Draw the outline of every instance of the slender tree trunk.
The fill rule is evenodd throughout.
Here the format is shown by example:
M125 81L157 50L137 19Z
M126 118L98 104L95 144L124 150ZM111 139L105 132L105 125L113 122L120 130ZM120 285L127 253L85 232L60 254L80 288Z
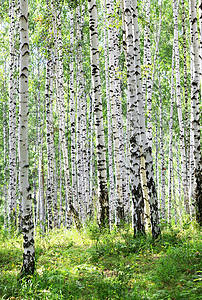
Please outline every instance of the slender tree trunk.
M69 227L71 223L70 215L72 215L74 219L76 226L79 227L81 226L78 213L72 203L73 199L72 198L72 190L70 181L69 166L67 146L65 124L66 124L65 115L64 94L63 71L62 36L61 33L61 16L60 11L57 15L52 1L53 16L54 38L54 49L55 57L57 57L56 64L56 88L57 100L59 115L59 135L63 157L64 170L65 180L65 188L67 200L66 210L67 208L66 216L68 220Z
M28 0L20 0L20 64L19 87L19 156L20 178L20 189L22 197L22 230L24 242L23 245L24 249L23 260L23 264L21 272L21 276L29 275L34 273L35 267L35 259L34 236L34 229L32 212L32 208L30 188L28 180L28 170L29 166L28 157L28 77L29 55L29 42L28 19Z
M178 115L180 134L181 159L181 163L182 169L181 168L182 176L182 180L184 192L184 200L185 210L187 214L190 214L190 212L188 200L188 180L186 176L186 159L185 140L184 123L182 115L181 96L180 72L180 59L179 55L178 36L178 13L179 5L176 0L174 0L173 2L173 6L174 28L174 43L175 59L176 81L176 100Z
M43 164L43 154L42 150L43 142L43 121L41 117L41 103L40 84L40 63L38 60L38 96L37 94L38 102L38 123L39 127L38 132L38 149L39 155L38 174L38 205L39 219L41 231L44 233L45 231L45 208L44 189L44 183ZM38 58L39 56L39 50L38 52Z
M173 41L173 45L172 64L171 85L171 94L170 113L169 134L169 153L168 172L168 222L170 222L171 216L171 209L172 191L172 175L173 157L173 119L174 101L174 70L175 58L174 47L174 43Z
M173 197L173 201L174 211L174 215L175 225L177 225L177 205L176 201L175 186L175 178L174 173L174 169L172 166L172 181Z
M4 154L4 229L7 229L8 227L8 187L7 183L8 179L7 176L8 178L7 171L8 173L7 158L7 125L6 108L6 102L7 101L3 102L3 136ZM5 92L4 90L4 94L5 96Z
M70 49L71 53L69 54L71 55L70 60L70 113L71 133L71 161L72 181L73 200L73 204L76 209L77 205L77 200L78 202L77 195L76 174L76 156L75 152L76 148L75 139L75 101L74 80L74 62L73 58L74 52L74 25L73 21L74 15L72 10L70 17Z
M188 188L189 188L190 176L190 172L189 168L190 164L189 159L190 161L190 115L189 108L188 83L187 64L187 55L188 57L186 42L186 29L185 24L186 20L186 16L184 4L184 1L182 1L182 18L183 38L183 56L184 74L183 73L184 80L184 107L185 111L184 118L185 141L186 161L186 176L188 184ZM188 189L186 192L186 197L188 198L189 197L188 193ZM191 207L190 205L190 209L191 211Z
M124 220L124 207L122 189L121 162L119 152L120 154L120 133L118 127L118 120L120 117L120 112L117 108L118 97L120 97L120 94L117 94L118 84L119 86L119 80L117 77L117 72L118 66L117 62L118 60L117 51L115 51L117 47L117 33L115 25L114 10L114 4L112 0L107 0L106 3L108 22L108 34L109 56L109 88L111 105L112 127L113 134L114 154L115 173L116 197L116 207L115 205L116 222L119 226L119 223Z
M8 222L10 227L16 226L16 169L16 107L15 90L14 77L15 65L15 61L14 36L15 20L14 16L15 2L14 0L9 0L10 22L10 31L9 35L10 51L10 58L9 91L9 205Z
M104 34L105 52L105 67L106 87L107 108L107 112L108 132L108 155L109 175L109 218L110 228L112 228L113 222L113 218L115 202L115 185L114 181L113 162L113 149L112 132L111 111L110 100L109 85L108 56L108 49L107 28L109 24L106 17L106 1L104 1L104 12L105 30Z
M135 47L135 70L137 85L137 102L139 115L140 125L140 131L142 147L143 152L142 155L144 156L145 162L147 181L148 194L149 198L150 214L152 233L153 238L157 238L160 234L159 219L157 194L155 184L154 177L153 164L152 153L152 149L149 145L146 137L145 120L145 116L143 99L142 94L141 70L140 61L140 41L138 25L138 15L137 0L132 0L133 12L134 31Z
M134 49L133 39L132 16L132 9L130 1L124 1L124 10L126 25L126 32L127 54L127 79L128 87L129 111L128 110L131 129L130 134L130 147L131 163L130 168L132 201L133 203L133 219L134 234L135 236L138 232L143 234L145 230L144 225L144 202L142 194L142 189L140 175L140 127L138 114L137 101L136 97L137 89L135 74Z
M202 160L200 140L200 123L199 114L200 108L199 110L200 103L199 99L200 79L200 70L199 47L198 39L197 16L197 4L195 0L190 0L190 13L191 35L191 48L193 63L193 76L191 84L191 132L193 139L193 145L194 167L194 177L195 181L194 186L194 199L196 211L196 219L198 223L202 226Z
M96 135L97 159L98 185L98 201L99 205L98 216L99 227L108 226L109 222L109 204L107 184L106 158L104 137L103 116L102 108L101 89L100 81L99 62L98 40L97 15L97 8L95 0L88 0L89 19L90 39L91 63L91 69L93 92L95 117Z
M51 64L50 51L48 48L48 56L46 66L46 89L45 93L46 99L46 115L47 145L47 149L48 165L47 186L47 205L48 225L48 230L52 229L53 217L52 211L53 203L53 146L52 141L51 126L52 128L51 119L51 111L52 107L51 100L52 90L50 77L51 75Z
M156 117L156 121L155 128L156 126L155 130L156 131L155 142L155 171L156 183L157 195L158 200L159 198L159 177L158 162L159 147L159 143L158 141L159 139L158 130L157 115ZM160 208L159 205L159 200L158 203L158 208Z
M180 220L182 223L182 208L183 206L181 196L181 184L180 169L180 164L178 152L178 147L176 143L176 151L177 167L178 183L178 196L179 212Z
M200 0L199 1L199 20L200 36L200 76L201 92L201 100L202 98L202 1Z
M166 219L165 202L165 165L164 148L164 142L163 127L164 129L163 122L163 106L161 93L160 91L160 146L161 164L161 216L163 221L167 220ZM161 92L161 87L160 86L160 90Z
M59 160L59 178L60 186L59 190L60 200L59 217L59 228L61 228L62 222L62 165L61 154L61 150L60 137L58 143Z

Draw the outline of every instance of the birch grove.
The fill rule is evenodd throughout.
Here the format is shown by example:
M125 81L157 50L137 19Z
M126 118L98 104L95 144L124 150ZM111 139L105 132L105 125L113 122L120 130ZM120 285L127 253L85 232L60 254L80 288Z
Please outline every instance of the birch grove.
M182 1L146 1L126 0L118 2L110 0L69 1L65 2L49 0L29 3L29 18L28 16L28 0L2 2L3 12L0 24L1 45L0 50L0 115L2 119L0 126L0 147L2 155L0 159L0 216L4 229L10 235L17 230L24 235L24 250L22 275L33 274L35 267L34 235L41 235L59 229L68 230L75 227L79 230L95 224L99 231L116 229L120 231L126 226L133 231L134 239L140 234L150 234L154 240L160 237L164 226L180 226L187 222L202 224L201 191L202 173L201 132L202 14L201 1L190 0Z

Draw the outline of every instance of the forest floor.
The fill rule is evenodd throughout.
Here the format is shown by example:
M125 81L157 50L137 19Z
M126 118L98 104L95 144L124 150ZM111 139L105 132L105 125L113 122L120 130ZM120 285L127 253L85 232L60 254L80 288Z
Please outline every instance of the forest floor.
M1 230L0 237L0 299L18 300L41 299L79 299L83 300L98 299L156 299L183 299L187 300L202 299L202 234L196 226L184 224L181 229L175 228L164 229L161 240L153 241L150 235L133 239L132 233L126 229L119 231L115 229L110 233L105 232L101 234L96 225L91 225L79 232L74 229L68 231L63 229L54 231L42 237L37 233L36 240L36 271L33 277L21 283L17 282L22 263L22 236L13 234L11 238Z

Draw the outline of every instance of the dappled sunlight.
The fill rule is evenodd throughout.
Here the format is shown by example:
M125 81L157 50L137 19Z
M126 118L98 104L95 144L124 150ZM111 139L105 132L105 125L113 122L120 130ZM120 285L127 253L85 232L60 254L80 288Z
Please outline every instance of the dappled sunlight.
M17 279L22 263L21 259L22 249L18 249L19 237L13 238L11 242L3 244L0 254L1 273L0 284L0 295L6 299L21 297L26 300L37 299L79 299L83 300L96 299L164 299L168 297L175 299L180 299L184 297L196 299L200 293L200 284L202 264L201 257L202 247L200 231L189 229L183 230L177 229L165 230L160 241L154 241L148 236L133 239L131 233L126 231L119 232L117 230L100 234L99 239L94 238L91 227L91 234L88 234L89 230L79 232L74 229L69 231L62 229L53 231L43 237L36 235L36 272L27 282L17 283Z

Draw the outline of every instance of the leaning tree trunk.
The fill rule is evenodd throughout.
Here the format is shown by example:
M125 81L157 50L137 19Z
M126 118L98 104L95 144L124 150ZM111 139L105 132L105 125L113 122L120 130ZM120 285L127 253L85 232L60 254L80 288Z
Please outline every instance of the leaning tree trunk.
M108 195L107 180L106 159L104 135L103 116L102 108L101 89L100 79L99 62L98 40L97 9L96 2L97 1L93 0L88 1L89 17L90 41L91 63L91 71L93 91L95 117L96 135L97 159L98 185L98 201L99 205L98 214L98 218L99 226L101 227L109 224L109 206Z
M34 273L35 267L35 259L34 236L34 229L32 211L31 191L28 180L28 170L29 166L28 157L28 78L29 56L29 43L28 20L28 0L20 0L20 62L19 85L19 157L20 179L20 189L22 197L22 230L24 242L23 245L24 249L23 260L23 264L21 272L21 277L26 276Z

